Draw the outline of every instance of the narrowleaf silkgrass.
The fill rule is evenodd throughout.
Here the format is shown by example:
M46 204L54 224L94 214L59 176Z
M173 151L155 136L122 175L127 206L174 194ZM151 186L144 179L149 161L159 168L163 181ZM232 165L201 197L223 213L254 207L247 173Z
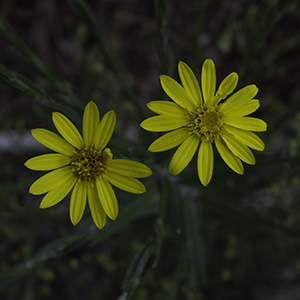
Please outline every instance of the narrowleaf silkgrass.
M174 299L212 300L263 299L264 294L274 298L284 291L292 292L300 278L299 255L300 240L299 163L299 87L294 66L299 60L294 58L293 53L299 53L300 41L287 19L299 24L296 0L283 0L260 3L243 1L231 5L226 2L217 6L207 1L173 2L164 0L116 2L99 1L90 5L85 0L69 0L62 3L68 7L64 20L71 21L72 32L84 28L84 36L78 44L76 34L69 40L80 48L79 66L74 82L65 80L59 71L59 66L50 66L35 54L19 35L12 25L0 16L0 33L12 47L11 58L32 71L35 79L0 62L0 82L15 92L11 94L5 90L0 123L5 125L6 114L13 110L12 130L16 130L21 122L27 132L33 127L31 100L38 106L51 108L60 132L71 145L82 132L86 143L90 131L82 128L81 116L86 103L90 101L101 102L105 109L99 106L101 116L86 113L85 124L95 121L94 131L108 140L97 124L105 117L104 112L114 108L116 112L116 129L105 153L112 159L127 159L138 161L151 167L153 174L141 183L147 190L143 195L133 195L116 189L119 208L119 214L114 221L108 220L102 230L97 229L86 211L76 228L70 223L68 214L69 200L48 210L40 210L36 207L40 200L28 194L28 188L39 176L24 168L23 163L34 155L45 154L39 150L25 150L19 153L1 151L0 194L0 233L2 237L0 272L0 299L99 299L106 298L123 300ZM235 144L228 153L227 144L222 142L221 157L216 149L202 152L203 156L198 164L209 161L204 169L209 171L209 184L206 188L200 184L195 166L197 162L188 151L175 152L169 145L176 147L193 133L198 134L199 142L220 143L225 123L230 132L232 123L226 116L226 93L231 94L232 86L237 84L237 72L242 86L256 85L261 106L256 116L267 121L268 131L259 135L266 145L266 149L248 161L255 165L245 165L241 176L231 171L221 160L225 158L234 170L241 165L247 146L239 148L230 135L224 137ZM78 157L72 160L76 167L78 177L93 186L89 166L96 162L87 162L92 146L87 143ZM151 128L159 132L162 125L170 131L163 145L158 134L146 132L138 125L150 115L146 105L147 101L154 112L160 114L160 125L152 118ZM177 176L170 176L168 166L173 156L172 169L181 158L186 168ZM18 114L19 103L13 99L15 93L26 96L20 100L29 103L26 111ZM213 59L221 76L215 77L210 59L205 63L203 75L199 78L202 63L209 58ZM163 153L152 153L147 149L156 138L159 142ZM163 93L158 81L161 74L163 87L176 103L172 103ZM183 122L178 136L168 126ZM100 175L105 173L105 163L96 159ZM180 63L179 74L175 71L180 60L187 62L196 74L192 75L186 64ZM66 119L56 112L67 116L78 129L78 134ZM187 127L185 118L190 119L193 110L193 120L188 125L191 130L183 132ZM196 108L194 99L202 95L204 100ZM129 176L126 180L136 186L137 181ZM219 82L225 75L235 71L225 81ZM258 100L250 98L253 105L258 109ZM221 84L222 88L215 94L214 87ZM117 180L112 169L110 176L113 181ZM122 39L121 44L114 45L115 39ZM86 99L87 95L96 95L96 99ZM138 74L130 74L129 69L135 70ZM197 87L199 80L202 90ZM229 110L234 111L235 104Z

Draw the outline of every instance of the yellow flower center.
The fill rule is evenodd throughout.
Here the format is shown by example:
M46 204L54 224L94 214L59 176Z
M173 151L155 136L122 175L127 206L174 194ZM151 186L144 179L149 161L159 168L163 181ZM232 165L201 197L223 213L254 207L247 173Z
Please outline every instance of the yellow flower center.
M218 139L223 123L222 116L218 110L218 107L204 105L196 110L192 115L192 119L188 126L192 133L197 134L202 141L208 141L212 142L213 140Z
M108 148L105 149L102 154L94 148L85 147L78 152L74 155L71 162L72 168L73 173L83 180L94 180L98 177L105 171L105 163L113 158L110 149Z

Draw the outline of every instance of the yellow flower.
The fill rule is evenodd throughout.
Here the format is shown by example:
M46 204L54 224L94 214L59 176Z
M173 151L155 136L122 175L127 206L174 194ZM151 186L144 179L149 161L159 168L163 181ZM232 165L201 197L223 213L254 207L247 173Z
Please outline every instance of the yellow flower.
M210 181L212 176L214 163L212 143L214 142L217 149L224 162L234 171L239 174L243 174L244 170L241 160L249 164L255 164L255 158L249 147L259 151L264 150L264 144L260 138L250 131L258 132L267 130L267 124L258 118L246 117L260 107L259 100L253 99L259 89L254 85L249 85L236 92L225 101L221 101L234 91L238 81L238 75L234 72L228 75L221 83L216 92L216 73L214 64L211 59L206 59L203 65L201 78L202 92L194 74L187 64L179 61L178 70L182 85L170 77L165 75L160 76L162 87L166 93L174 102L168 101L152 101L147 104L150 110L158 114L143 121L140 126L146 130L157 132L171 131L156 139L150 146L148 150L152 152L161 152L179 146L172 158L169 167L169 172L173 175L179 174L189 163L199 147L197 165L199 179L205 187Z
M45 129L32 129L32 136L40 143L58 153L45 154L29 159L24 165L30 169L42 171L54 170L35 181L31 186L29 192L35 195L47 193L40 204L40 208L48 208L58 203L73 189L70 201L70 220L75 225L81 220L88 199L90 210L94 221L97 227L102 229L106 222L106 214L110 219L115 220L118 214L118 203L114 191L110 184L129 192L138 194L146 192L144 185L134 177L141 178L149 176L153 173L147 166L139 162L123 159L114 159L110 149L106 147L113 133L116 121L115 111L110 111L103 116L101 123L98 109L94 102L89 102L84 110L83 119L82 136L70 120L60 113L53 112L53 121L56 128L62 137Z

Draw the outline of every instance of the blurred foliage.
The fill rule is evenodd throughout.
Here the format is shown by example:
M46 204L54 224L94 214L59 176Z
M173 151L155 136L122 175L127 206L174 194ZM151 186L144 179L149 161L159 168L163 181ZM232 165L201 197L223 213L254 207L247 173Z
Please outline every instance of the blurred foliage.
M241 1L153 0L97 1L71 0L67 1L3 0L0 4L0 89L1 93L0 134L0 237L0 299L111 299L238 300L300 299L300 203L299 199L300 167L299 147L300 143L299 69L300 61L300 13L298 1ZM262 104L256 115L268 122L268 131L261 135L266 144L266 151L255 154L257 161L256 166L245 166L245 175L236 175L224 164L216 152L213 179L207 188L202 187L197 178L195 161L176 178L166 172L173 151L153 155L146 150L157 135L143 131L138 124L149 114L145 103L164 97L159 84L159 73L165 73L178 78L176 67L179 60L186 61L199 75L202 63L208 57L215 61L219 80L234 70L240 74L239 88L254 82L260 89L258 96ZM109 109L115 109L117 116L117 126L110 144L115 157L124 157L140 161L152 167L153 175L144 181L148 193L138 196L116 190L121 212L115 222L109 222L101 232L95 227L88 212L75 228L70 224L68 212L68 199L51 209L38 210L40 198L28 194L28 187L41 174L22 167L27 158L46 152L45 148L25 147L20 140L33 128L41 127L53 130L51 111L60 111L68 116L80 129L83 106L91 99L97 103L102 115ZM9 150L2 148L1 137L15 132L21 139L10 143Z

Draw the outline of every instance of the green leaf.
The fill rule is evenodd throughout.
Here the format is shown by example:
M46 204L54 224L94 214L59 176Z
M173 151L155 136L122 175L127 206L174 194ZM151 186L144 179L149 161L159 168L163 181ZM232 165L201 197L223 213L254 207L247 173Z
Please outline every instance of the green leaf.
M153 239L149 239L141 248L140 250L134 258L129 267L126 274L123 285L122 290L123 288L123 292L121 295L118 299L119 300L130 300L136 287L138 286L140 279L140 278L151 255L152 250L153 246Z
M130 84L128 79L129 77L123 64L116 52L106 40L104 36L102 28L98 22L96 17L88 5L84 0L68 0L79 15L80 15L89 27L97 42L99 48L105 60L112 69L121 82L127 93L129 97L133 102L141 118L145 118L144 108L141 104Z
M29 49L25 43L21 38L7 22L0 16L0 33L16 48L12 51L25 63L45 79L53 88L57 90L62 94L62 98L68 103L70 103L78 108L82 109L83 104L73 93L69 84L61 79L59 76L36 55Z
M185 229L186 237L186 245L189 259L190 259L191 268L195 267L197 276L200 280L195 280L195 278L192 278L191 282L200 282L202 286L206 286L207 282L206 275L206 268L204 250L203 241L201 237L199 220L201 217L198 211L188 196L183 200L184 212ZM191 276L194 274L191 272Z
M23 94L24 94L30 97L44 105L54 110L59 111L63 113L77 123L79 123L78 116L73 113L69 108L53 100L44 90L40 88L31 81L25 77L20 74L7 70L4 66L0 64L0 82L1 82Z

